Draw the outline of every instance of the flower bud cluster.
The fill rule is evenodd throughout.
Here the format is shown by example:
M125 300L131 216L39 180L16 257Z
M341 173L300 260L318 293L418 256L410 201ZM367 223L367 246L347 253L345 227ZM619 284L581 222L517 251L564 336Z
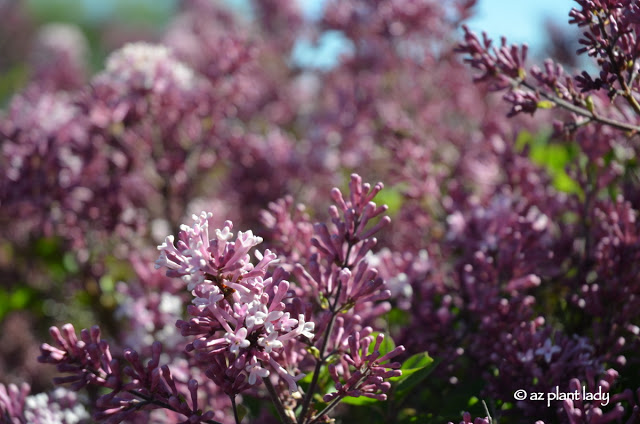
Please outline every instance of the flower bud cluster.
M65 377L56 377L53 381L57 384L71 383L71 389L76 391L88 385L102 387L111 391L98 398L93 416L95 420L111 423L118 423L130 417L139 410L165 408L187 417L184 423L213 423L213 411L202 413L198 406L197 381L192 379L185 385L190 396L191 404L186 401L185 396L178 388L178 384L167 365L160 365L161 343L155 342L152 347L152 357L145 366L138 353L130 348L123 353L124 361L113 358L108 343L100 338L100 330L96 325L89 330L82 330L79 338L71 324L66 324L61 328L51 327L50 332L57 346L52 346L46 343L41 346L40 362L54 364L61 373L70 374ZM182 390L184 385L180 384Z
M347 396L356 397L364 396L380 400L386 400L388 395L384 394L390 389L391 385L386 379L397 377L402 374L398 368L402 365L398 362L389 362L389 360L401 354L405 350L403 346L399 346L384 355L380 354L380 348L385 336L379 333L375 339L375 344L371 346L374 340L371 335L371 328L367 327L360 332L356 332L348 338L348 351L338 359L338 364L329 364L329 372L335 384L336 391L325 395L323 399L327 402Z

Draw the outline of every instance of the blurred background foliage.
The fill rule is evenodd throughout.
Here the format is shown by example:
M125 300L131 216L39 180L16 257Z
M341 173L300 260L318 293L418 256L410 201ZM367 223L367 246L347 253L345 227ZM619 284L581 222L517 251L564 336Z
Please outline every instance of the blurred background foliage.
M51 23L64 23L71 24L79 28L85 36L89 44L89 68L94 72L101 68L108 53L130 40L152 41L157 39L175 12L177 5L176 0L23 0L0 0L0 15L12 20L14 24L5 26L0 32L0 107L4 107L13 93L18 91L27 83L29 70L28 64L29 47L38 28ZM24 47L16 50L15 46L7 48L9 44L17 44ZM15 32L18 27L19 34Z
M0 0L0 14L12 24L0 27L0 109L5 107L13 95L25 87L29 80L32 46L39 30L48 24L57 23L71 24L81 30L88 43L89 70L92 75L102 69L107 55L131 40L157 42L177 10L178 2L173 0ZM51 299L49 290L63 291L66 283L81 280L83 276L72 255L66 251L61 241L55 238L42 238L29 245L29 251L16 251L14 245L0 241L0 270L15 269L13 274L0 276L0 324L10 312L24 310L36 317L75 322L79 326L91 326L95 318L91 312L92 304L98 303L108 310L115 306L115 282L131 277L131 270L115 263L109 264L107 273L94 288L76 292L62 302ZM534 134L524 131L517 137L516 146L521 151L526 149L532 160L549 172L557 189L571 193L579 193L580 187L565 173L565 166L578 155L574 144L556 144L549 141L549 130ZM294 57L298 55L312 67L317 63L331 63L322 58L323 54L311 49L324 42L321 36L314 47L308 40L299 40L292 53ZM380 194L380 202L388 204L390 215L395 215L401 208L403 187L389 187ZM570 37L560 36L558 28L546 32L548 46L571 49ZM251 11L246 0L227 0L223 2L240 15L249 15ZM322 6L305 4L308 13L319 13ZM42 275L49 275L53 281L43 282L36 281ZM339 35L327 43L341 43ZM34 277L34 281L22 281L25 275ZM32 270L28 273L20 272L26 269ZM557 42L564 39L565 45ZM541 40L533 41L542 44Z

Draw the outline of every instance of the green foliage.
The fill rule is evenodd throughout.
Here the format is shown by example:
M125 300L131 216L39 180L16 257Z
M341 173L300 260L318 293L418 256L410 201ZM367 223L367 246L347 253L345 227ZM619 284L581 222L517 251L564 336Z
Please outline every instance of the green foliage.
M35 302L37 294L32 288L26 286L22 286L12 290L3 288L0 288L0 322L10 311L25 309Z
M165 23L175 8L176 0L44 0L28 0L28 6L33 16L40 22L64 22L83 23L100 21L117 18L125 23L141 23L149 25L161 25Z
M28 0L27 3L33 17L40 22L81 22L88 13L87 2L80 0Z
M537 107L541 109L550 109L554 107L556 105L552 102L547 100L542 100L544 101L540 101L537 103Z
M426 352L413 355L404 362L401 369L402 371L402 376L393 378L392 381L397 381L397 385L394 385L394 393L396 398L403 399L408 395L413 388L425 380L434 369L437 364Z
M404 415L406 420L402 422L418 422L412 420L417 417L417 411L411 408L407 408L403 409L403 405L408 396L412 393L419 384L423 383L435 368L438 363L425 352L413 355L403 362L401 369L403 375L389 379L392 384L387 401L380 401L362 396L357 398L352 397L348 397L343 400L343 403L355 406L365 406L369 408L373 407L381 411L387 410L388 415L379 414L379 420L372 421L376 423L383 423L388 422L389 415L399 414ZM381 351L389 352L396 347L391 341L383 350L381 345Z
M404 197L402 193L404 190L402 186L398 185L399 186L386 187L377 195L374 201L378 204L386 204L388 207L387 215L392 216L392 217L398 213L402 207L404 201Z
M134 1L130 0L113 0L115 15L124 17L127 22L132 23L139 23L155 25L163 25L167 22L171 12L175 5L175 1L164 1L138 0Z
M25 64L20 64L12 67L0 74L0 108L5 107L12 95L25 85L28 75L28 70Z
M397 330L401 330L405 326L409 325L411 321L411 315L409 311L396 308L392 308L386 315L385 317L387 321L388 331L393 334Z
M521 151L528 147L529 157L534 163L545 168L552 178L554 187L559 191L583 195L582 190L578 183L569 176L566 171L566 167L575 162L579 154L579 146L574 142L555 143L550 140L549 134L543 131L536 134L532 134L527 131L521 131L516 140L516 150Z

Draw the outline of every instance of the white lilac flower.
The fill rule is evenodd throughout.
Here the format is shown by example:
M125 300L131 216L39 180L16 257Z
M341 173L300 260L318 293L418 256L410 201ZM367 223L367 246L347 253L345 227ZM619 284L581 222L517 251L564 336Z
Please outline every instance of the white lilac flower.
M89 418L89 414L81 403L77 402L75 393L61 387L59 387L51 393L42 393L30 396L25 399L24 416L28 423L57 424L75 424L81 421Z
M235 385L221 376L213 379L232 392L257 384L273 370L284 379L292 390L297 390L296 381L302 376L295 370L288 371L280 363L285 346L302 337L313 339L315 326L314 322L306 322L304 314L299 314L297 319L292 318L284 301L289 297L289 283L285 280L287 272L278 267L265 279L269 266L276 262L276 255L268 250L254 253L259 263L254 265L251 261L250 251L263 240L250 231L238 232L235 238L232 232L233 224L227 220L222 228L212 231L213 238L209 239L208 221L212 215L204 212L193 217L195 222L192 226L183 225L177 239L169 235L158 249L162 252L155 266L168 268L167 275L182 278L193 295L195 308L189 310L195 319L178 325L183 334L199 335L191 346L219 372L226 367L225 375L237 375L237 369L243 370L248 385Z
M109 79L136 88L154 90L162 93L170 86L175 86L183 90L189 90L195 85L195 73L184 64L176 59L166 46L140 42L128 44L111 54L106 60L106 70L98 77Z
M261 366L261 365L254 356L250 361L245 368L249 375L249 383L253 385L257 383L258 379L261 379L269 376L270 375L269 371Z
M283 343L278 339L278 331L272 331L265 337L260 337L257 344L264 348L264 353L271 353L275 349L280 349L283 347Z
M250 341L246 339L248 332L246 328L242 327L234 333L226 333L225 338L229 344L229 349L232 353L237 355L240 349L249 347Z

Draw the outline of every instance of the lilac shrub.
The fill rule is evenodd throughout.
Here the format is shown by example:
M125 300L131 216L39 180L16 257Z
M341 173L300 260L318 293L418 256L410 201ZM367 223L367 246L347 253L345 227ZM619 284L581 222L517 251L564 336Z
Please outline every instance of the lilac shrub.
M553 385L554 378L565 372L561 384L574 389L587 380L589 391L597 388L592 379L610 366L617 368L607 372L610 378L604 382L608 389L619 371L633 372L638 339L635 332L638 316L634 305L637 299L637 278L630 275L635 270L634 235L636 228L636 188L631 189L635 165L627 160L624 151L635 152L634 140L637 129L636 71L634 67L637 7L630 2L577 2L579 6L570 11L571 21L583 30L578 53L594 58L599 74L595 79L588 70L573 77L549 58L543 68L526 66L527 46L508 46L504 38L496 49L484 34L482 40L466 28L464 41L457 50L466 55L465 61L481 72L474 81L488 84L490 90L505 91L504 100L511 105L510 117L522 113L537 114L540 109L555 108L565 111L564 120L553 122L560 148L571 145L577 152L575 160L564 165L568 174L580 187L567 194L552 194L550 201L541 202L549 193L530 197L538 205L557 205L548 212L555 234L549 240L549 258L555 269L547 271L537 292L544 293L544 282L563 284L567 291L559 296L563 332L573 332L574 345L582 348L582 353L569 346L559 347L561 333L556 325L553 346L544 350L551 375L535 380ZM566 401L557 408L560 419L567 422L635 422L638 413L633 396L621 397L615 395L616 403L605 405ZM544 418L537 405L519 406L533 408L527 415L538 418ZM579 355L563 366L560 361L570 352ZM535 266L537 274L543 271L541 265L527 261ZM524 384L509 386L510 392ZM524 357L527 364L536 355ZM558 419L551 413L546 420Z
M0 269L7 286L0 289L1 328L20 329L18 337L3 336L0 360L0 422L214 423L277 422L308 424L325 422L602 423L638 421L640 408L637 352L640 340L640 285L638 281L638 129L637 4L627 1L577 1L569 22L583 31L579 53L594 61L585 71L565 70L561 63L579 63L563 57L530 67L527 46L498 45L459 26L474 12L474 1L328 1L318 19L310 20L290 1L252 1L250 19L207 0L185 0L155 42L133 40L111 52L95 75L86 75L86 44L77 30L58 26L33 29L13 19L0 31L31 31L32 49L21 54L29 71L22 90L9 98L0 122ZM330 30L344 39L345 50L334 66L323 70L297 62L292 53L301 39L321 40ZM609 398L548 401L515 398L520 389L529 394L582 391L606 394ZM56 391L45 381L54 367L60 375L53 382L72 391ZM50 341L40 346L40 369L33 353L50 326ZM17 14L16 1L0 7ZM11 50L10 63L22 57Z

